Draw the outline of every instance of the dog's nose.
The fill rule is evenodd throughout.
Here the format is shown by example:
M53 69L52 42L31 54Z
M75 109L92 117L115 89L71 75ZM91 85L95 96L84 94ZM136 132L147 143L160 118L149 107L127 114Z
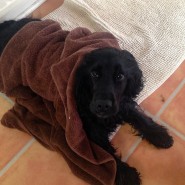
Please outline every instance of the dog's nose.
M98 113L107 113L109 110L110 112L110 110L112 107L112 101L108 100L97 100L95 104L97 114Z

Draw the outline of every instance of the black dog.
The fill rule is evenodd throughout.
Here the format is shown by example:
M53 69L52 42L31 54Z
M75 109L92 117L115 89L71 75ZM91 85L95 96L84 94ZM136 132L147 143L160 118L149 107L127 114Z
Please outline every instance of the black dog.
M114 48L104 48L95 50L85 56L76 74L75 95L78 111L83 123L84 128L90 140L91 140L100 146L114 157L117 163L116 185L140 185L141 183L140 176L136 169L121 161L119 157L115 155L115 150L109 142L109 137L112 132L114 132L117 127L125 122L127 122L137 130L139 136L159 148L168 148L172 146L173 142L173 138L169 136L167 131L164 127L157 124L150 118L146 116L139 106L134 100L143 88L142 72L141 72L135 59L132 54L125 50L122 51ZM0 55L4 48L13 35L25 25L29 22L38 19L23 19L19 21L7 21L1 24L0 25Z
M125 50L121 51L113 48L104 48L102 49L97 49L86 55L82 64L77 71L76 80L76 99L79 113L83 122L85 131L90 139L114 156L117 163L117 168L116 185L140 185L140 181L139 174L135 168L130 167L119 159L115 154L115 150L111 145L109 141L109 136L117 127L127 121L133 128L137 130L139 136L159 148L168 148L172 146L173 142L172 137L168 135L167 130L163 127L157 124L150 118L146 116L139 106L134 100L143 88L142 72L141 72L135 59L132 54Z

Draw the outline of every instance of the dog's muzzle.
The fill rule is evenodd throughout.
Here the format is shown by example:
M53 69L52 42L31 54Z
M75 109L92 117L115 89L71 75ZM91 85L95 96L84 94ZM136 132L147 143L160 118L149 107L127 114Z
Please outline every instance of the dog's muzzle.
M97 116L97 117L102 118L107 118L111 116L115 113L115 108L112 102L112 101L107 99L103 100L99 99L101 100L96 100L92 102L91 101L90 108L91 112Z

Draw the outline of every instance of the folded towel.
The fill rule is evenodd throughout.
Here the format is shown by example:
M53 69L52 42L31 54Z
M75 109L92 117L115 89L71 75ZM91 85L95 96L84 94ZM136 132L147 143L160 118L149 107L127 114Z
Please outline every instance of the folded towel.
M9 42L3 52L0 59L0 91L11 97L15 98L15 106L5 114L1 120L2 124L8 127L19 129L32 135L47 148L54 150L64 155L71 165L73 172L91 184L108 185L114 185L116 170L116 164L112 156L101 148L89 140L84 132L81 120L77 111L74 96L74 87L75 73L85 54L97 48L110 47L119 48L118 42L113 35L107 32L99 32L91 33L87 28L77 28L71 31L63 31L57 22L50 20L38 21L29 23L20 30Z

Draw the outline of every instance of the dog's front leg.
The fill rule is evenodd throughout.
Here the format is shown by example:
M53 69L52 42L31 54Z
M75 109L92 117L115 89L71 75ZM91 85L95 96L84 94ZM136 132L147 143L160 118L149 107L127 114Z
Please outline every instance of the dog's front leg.
M120 157L116 155L115 156L116 151L117 150L113 147L108 138L108 133L106 133L106 135L104 130L99 130L98 134L96 129L95 131L93 126L91 129L86 129L86 132L91 140L113 156L116 162L117 168L115 183L117 185L139 185L141 184L140 175L135 168L131 167L126 163L121 161Z
M141 183L140 175L138 171L133 167L131 167L126 163L121 161L120 157L115 155L116 150L114 148L108 140L107 138L106 142L104 139L104 142L101 142L102 147L113 156L116 162L117 167L115 183L117 185L140 185Z
M125 104L125 110L123 114L124 120L125 121L132 125L139 133L137 134L139 135L144 139L145 139L150 143L154 145L159 148L168 148L172 146L173 144L173 140L172 136L169 135L166 128L156 123L142 111L142 110L135 102L133 103Z
M117 165L116 179L115 180L116 185L141 185L141 181L139 172L134 168L129 166L127 163L121 161L119 158L115 157L115 158Z

